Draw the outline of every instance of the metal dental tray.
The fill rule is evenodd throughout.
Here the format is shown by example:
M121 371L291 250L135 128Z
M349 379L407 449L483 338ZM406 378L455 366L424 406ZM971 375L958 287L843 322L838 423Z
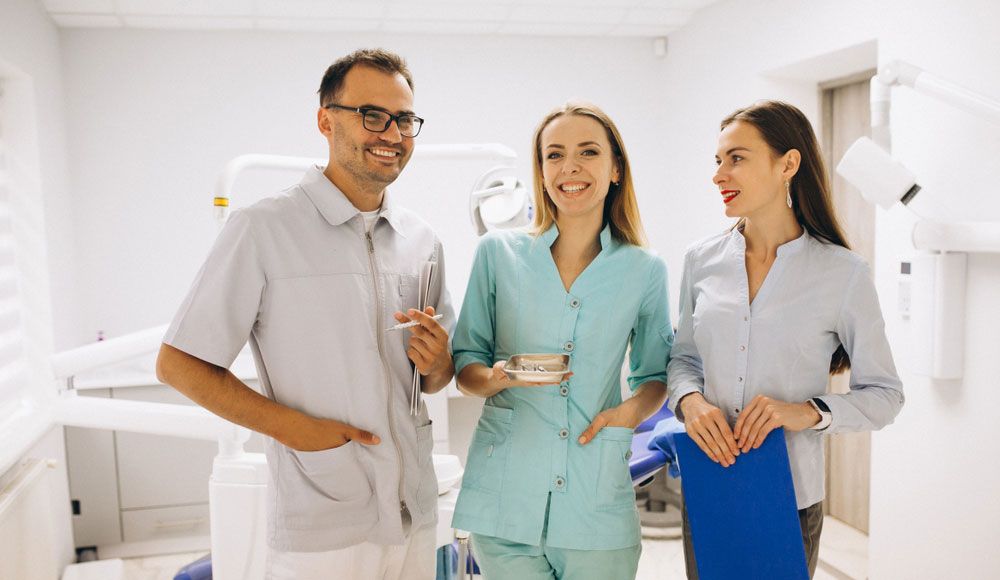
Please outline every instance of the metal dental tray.
M519 354L513 356L505 363L503 370L511 380L523 382L542 383L550 383L559 382L564 376L570 372L569 366L570 358L568 354Z

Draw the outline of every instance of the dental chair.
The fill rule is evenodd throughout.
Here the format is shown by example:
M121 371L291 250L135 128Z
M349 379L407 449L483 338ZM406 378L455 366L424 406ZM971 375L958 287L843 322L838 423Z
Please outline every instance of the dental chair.
M652 431L638 432L634 435L629 462L630 473L634 487L641 488L651 483L655 475L668 466L670 459L663 451L657 448L650 449L649 447Z
M638 502L645 507L639 511L644 537L672 538L679 536L681 501L679 476L680 472L673 440L675 435L685 430L665 403L660 410L637 427L634 435L629 462L630 471Z
M674 417L665 402L660 410L637 426L631 447L631 455L629 461L630 474L635 487L642 487L649 484L658 472L675 462L675 455L664 451L661 447L651 443L656 428L659 423Z

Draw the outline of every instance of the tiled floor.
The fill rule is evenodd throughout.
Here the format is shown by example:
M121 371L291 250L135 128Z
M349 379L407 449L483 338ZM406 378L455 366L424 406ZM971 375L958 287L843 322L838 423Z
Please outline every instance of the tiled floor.
M867 555L865 538L838 521L826 518L821 545L821 559L831 563L822 562L813 580L863 580L866 576ZM637 580L668 580L685 578L683 549L679 539L644 539ZM129 560L125 562L126 580L172 580L177 570L205 554L191 553Z
M686 578L682 542L678 540L657 540L643 539L643 551L636 580L663 580L682 579ZM813 580L864 580L865 575L855 577L832 574L823 568L818 568ZM822 540L825 542L825 533Z

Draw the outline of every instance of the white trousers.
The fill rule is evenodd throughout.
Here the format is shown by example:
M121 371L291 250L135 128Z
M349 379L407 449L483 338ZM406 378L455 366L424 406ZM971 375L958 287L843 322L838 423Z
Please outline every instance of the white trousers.
M405 543L401 545L384 545L367 542L342 549L323 552L286 552L269 549L266 580L436 580L436 526L427 526L408 533Z

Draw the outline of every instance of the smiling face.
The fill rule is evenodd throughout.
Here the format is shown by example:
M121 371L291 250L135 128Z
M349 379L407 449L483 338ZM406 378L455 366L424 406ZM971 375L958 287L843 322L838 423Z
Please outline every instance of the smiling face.
M401 136L395 121L384 132L378 133L366 130L360 113L338 109L320 109L318 125L330 144L330 170L339 178L347 180L364 190L380 190L397 179L413 152L413 138ZM350 107L380 109L396 115L413 112L413 94L403 75L386 73L371 67L356 65L344 77L343 87L333 101L337 104Z
M566 114L553 119L542 131L539 142L541 157L542 179L546 193L556 207L560 218L589 216L594 214L603 215L604 204L611 182L620 180L620 168L604 127L599 121L589 116Z
M740 121L735 121L726 126L720 133L716 157L717 169L713 179L721 194L727 217L747 217L764 212L790 211L786 203L785 182L793 178L798 165L798 151L793 149L783 155L777 155L764 139L759 130L752 124Z

